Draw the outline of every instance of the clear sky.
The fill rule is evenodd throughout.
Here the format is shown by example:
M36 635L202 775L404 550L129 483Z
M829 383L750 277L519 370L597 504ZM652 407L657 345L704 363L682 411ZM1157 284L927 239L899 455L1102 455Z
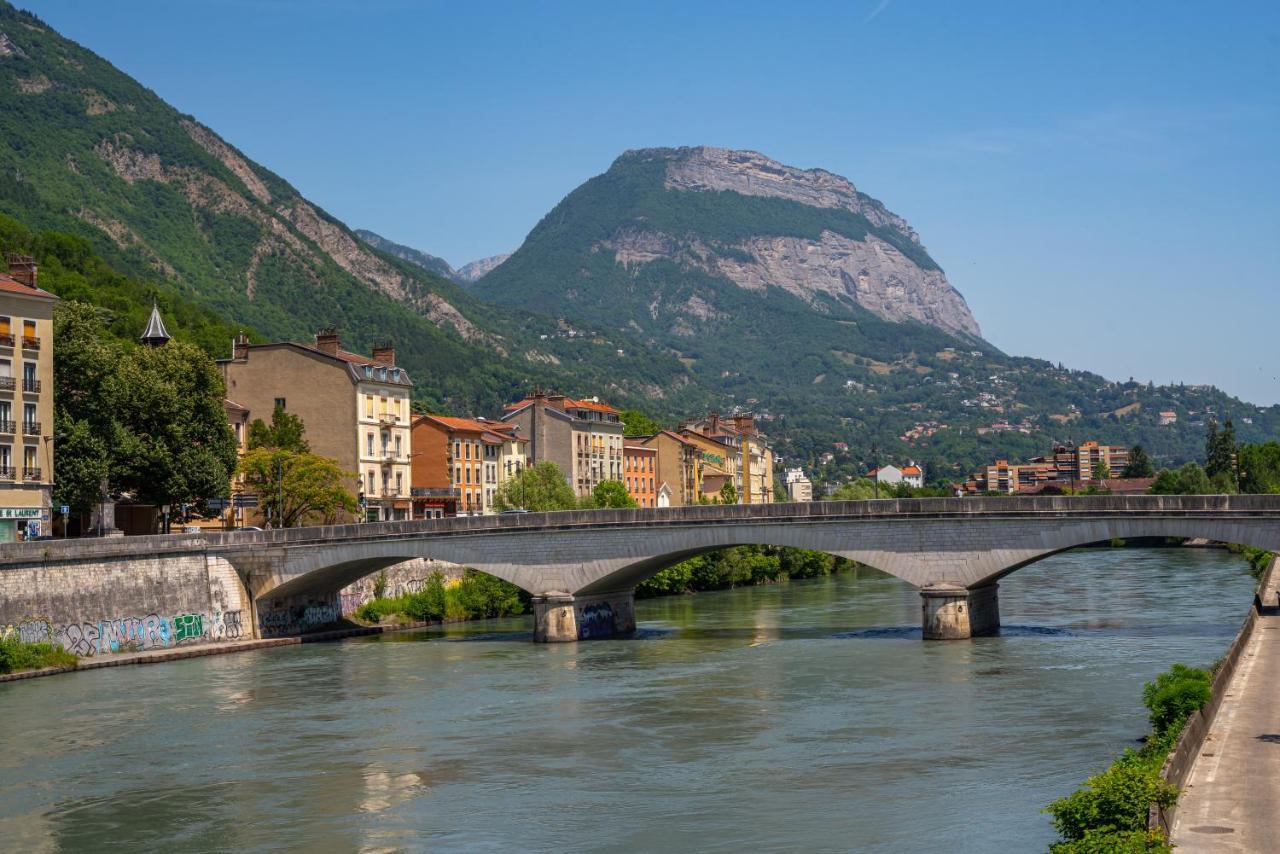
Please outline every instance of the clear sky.
M908 219L971 306L989 340L1010 353L1039 356L1114 377L1212 383L1260 403L1280 403L1280 36L1280 4L1273 2L942 2L866 0L826 3L496 3L395 0L228 0L196 4L167 0L17 0L51 24L133 75L181 110L192 114L342 220L445 258L456 265L513 248L558 200L629 147L706 144L758 150L788 164L837 171Z

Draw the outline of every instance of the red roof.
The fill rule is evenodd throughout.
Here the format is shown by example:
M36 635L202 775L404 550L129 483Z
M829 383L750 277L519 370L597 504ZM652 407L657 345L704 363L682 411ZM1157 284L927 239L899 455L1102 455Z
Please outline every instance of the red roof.
M493 432L498 425L497 422L482 421L474 419L462 418L430 414L425 414L422 418L429 419L451 430L482 433Z
M44 299L57 299L57 297L53 294L38 288L32 288L6 275L0 274L0 292L9 293Z
M910 465L902 468L901 470L904 475L918 475L922 474L922 470L918 466Z
M619 414L619 410L599 402L588 400L582 400L558 396L549 399L548 402L562 403L564 409L570 409L577 408L597 411L605 413ZM537 398L527 397L519 401L506 405L504 411L512 411L523 407L535 402Z

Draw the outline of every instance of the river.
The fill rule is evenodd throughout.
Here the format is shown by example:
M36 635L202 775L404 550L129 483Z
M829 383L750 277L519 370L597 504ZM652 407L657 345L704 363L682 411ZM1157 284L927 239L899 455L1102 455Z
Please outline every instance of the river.
M1214 549L1074 550L1017 572L1001 584L1002 635L968 642L921 642L918 593L896 579L866 569L825 579L640 602L637 639L543 646L530 643L528 618L135 667L123 667L0 685L0 851L75 851L127 845L133 851L663 850L1043 851L1054 835L1041 808L1101 768L1147 729L1140 685L1175 661L1207 666L1224 653L1252 598L1243 560Z

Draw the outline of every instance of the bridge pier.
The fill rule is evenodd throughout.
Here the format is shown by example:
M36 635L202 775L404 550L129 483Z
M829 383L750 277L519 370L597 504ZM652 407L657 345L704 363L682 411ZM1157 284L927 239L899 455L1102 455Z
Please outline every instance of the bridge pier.
M974 589L969 589L957 584L942 583L927 586L921 589L923 639L928 640L966 639L971 637L997 633L1000 626L998 599L998 585L994 584Z
M534 596L532 602L534 621L534 641L538 643L554 643L625 636L635 633L634 589L620 592L576 597L568 593L552 592Z

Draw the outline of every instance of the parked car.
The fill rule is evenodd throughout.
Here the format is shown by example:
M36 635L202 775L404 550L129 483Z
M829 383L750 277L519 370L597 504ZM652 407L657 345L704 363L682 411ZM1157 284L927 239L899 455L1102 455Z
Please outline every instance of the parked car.
M236 530L245 531L263 531L264 529L260 527L256 526L243 526Z

